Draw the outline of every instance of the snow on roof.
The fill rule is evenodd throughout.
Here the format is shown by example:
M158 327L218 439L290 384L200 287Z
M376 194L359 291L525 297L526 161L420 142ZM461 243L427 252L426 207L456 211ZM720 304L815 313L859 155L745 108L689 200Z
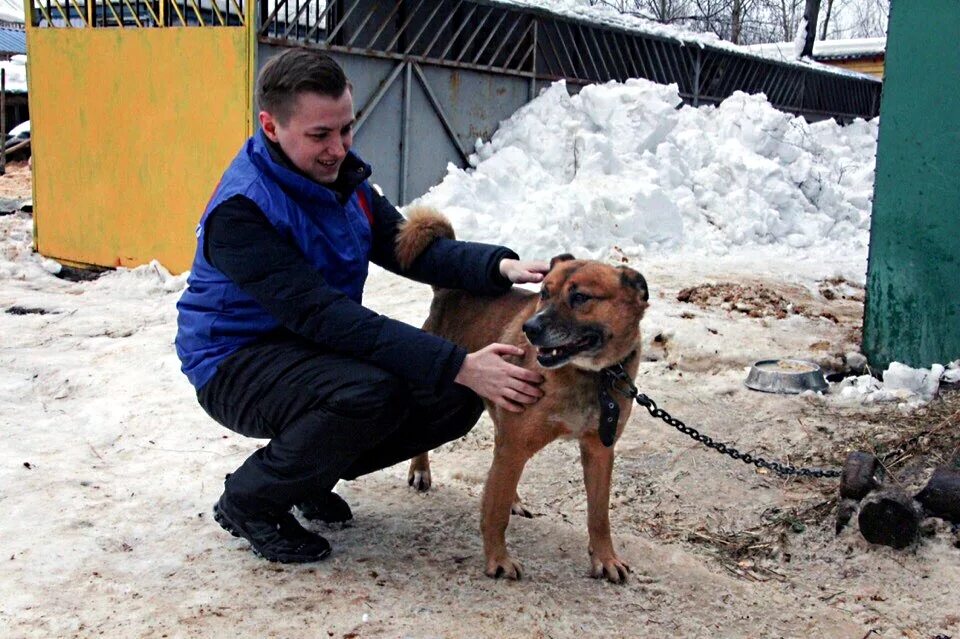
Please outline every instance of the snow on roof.
M870 38L835 40L820 40L815 42L813 54L816 59L846 59L880 55L884 53L886 44L886 37ZM743 47L753 52L780 60L791 60L794 56L794 42L778 42L753 45Z
M0 0L0 21L23 24L25 21L24 5L22 0Z
M780 63L807 68L839 75L877 80L871 76L808 59L797 60L792 54L794 43L782 43L786 47L783 55L773 56L756 51L751 47L738 45L721 39L713 33L694 32L671 25L666 25L634 16L623 14L611 7L603 5L585 6L577 0L476 0L483 4L500 6L509 8L542 11L584 22L618 28L635 33L674 40L682 44L723 50L732 53L769 60L774 59Z

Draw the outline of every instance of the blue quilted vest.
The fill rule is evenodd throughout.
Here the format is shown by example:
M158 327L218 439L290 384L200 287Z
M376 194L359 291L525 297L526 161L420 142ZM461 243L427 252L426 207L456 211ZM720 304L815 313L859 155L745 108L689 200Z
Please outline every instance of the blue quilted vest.
M221 203L236 195L242 195L255 203L281 235L293 241L307 259L322 275L326 282L358 303L362 303L362 291L368 272L368 259L371 246L370 185L364 180L344 204L339 203L335 192L276 162L271 155L262 131L258 131L244 146L223 175L197 227L197 249L186 289L178 303L178 330L175 343L182 370L197 390L212 378L222 360L245 345L278 328L280 324L265 309L207 261L204 255L204 228L209 214ZM359 169L369 175L369 167L358 160Z

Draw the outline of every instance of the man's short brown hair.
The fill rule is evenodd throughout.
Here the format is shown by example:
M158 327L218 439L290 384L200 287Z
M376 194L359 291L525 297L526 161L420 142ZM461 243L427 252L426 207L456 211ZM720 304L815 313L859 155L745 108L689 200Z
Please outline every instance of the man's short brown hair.
M261 70L257 81L255 95L259 109L269 112L282 124L286 123L293 111L294 105L299 94L309 92L339 99L350 86L343 69L328 55L315 49L296 48L285 51L269 60Z

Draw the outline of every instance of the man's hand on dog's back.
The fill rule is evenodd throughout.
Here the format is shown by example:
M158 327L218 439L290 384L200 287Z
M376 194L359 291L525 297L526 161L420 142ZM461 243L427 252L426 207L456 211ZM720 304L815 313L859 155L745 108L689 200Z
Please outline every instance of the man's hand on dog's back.
M540 283L544 278L545 274L549 271L550 267L549 263L545 261L525 261L506 258L502 260L499 265L499 269L501 274L515 284L530 283Z
M454 381L468 387L481 396L510 412L522 412L525 405L533 404L544 394L538 386L545 379L540 374L505 361L504 356L524 356L524 349L506 344L495 343L468 355Z

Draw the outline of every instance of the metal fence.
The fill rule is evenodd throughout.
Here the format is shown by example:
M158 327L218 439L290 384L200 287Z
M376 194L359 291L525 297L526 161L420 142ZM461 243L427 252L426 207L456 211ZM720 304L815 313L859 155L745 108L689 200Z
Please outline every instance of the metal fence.
M563 79L575 85L642 77L659 83L677 83L681 97L689 104L718 103L736 91L765 94L774 107L813 118L835 117L844 121L855 117L873 118L878 114L881 83L874 79L771 60L723 48L627 30L621 27L592 23L535 9L481 0L333 0L259 0L260 41L272 44L317 46L334 51L527 77L534 83Z
M126 27L138 28L167 27L243 26L245 22L244 6L245 0L32 0L32 26L40 28L80 28L99 27L103 28Z

